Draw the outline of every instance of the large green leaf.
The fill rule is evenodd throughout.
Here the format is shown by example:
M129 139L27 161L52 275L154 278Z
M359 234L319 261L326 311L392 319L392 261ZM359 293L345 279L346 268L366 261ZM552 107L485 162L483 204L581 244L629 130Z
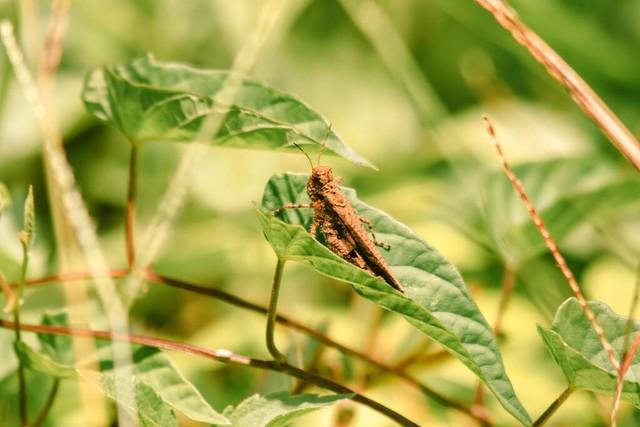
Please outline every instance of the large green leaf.
M166 355L156 347L137 347L133 353L133 359L135 376L134 380L141 393L148 389L153 392L149 404L157 405L156 396L162 404L175 409L193 420L211 424L228 424L228 420L213 409L198 391L177 369ZM67 369L63 372L77 371L81 376L99 387L111 398L115 398L115 394L109 394L116 378L110 358L110 348L106 346L99 349L96 359L89 362L97 362L101 368L101 372L92 371L84 368L87 361L75 365L71 338L46 334L38 334L38 338L42 346L44 353L53 364L57 365L56 370L63 366ZM65 312L52 314L44 314L42 323L52 325L68 325L68 318Z
M351 396L343 394L322 396L310 394L297 395L293 396L286 392L279 392L264 396L254 395L246 399L236 406L226 408L223 414L228 417L234 427L285 427L295 419L315 410L334 404Z
M88 111L100 120L119 129L134 143L141 143L145 141L192 141L197 137L205 117L212 114L225 114L218 132L209 142L220 146L272 150L295 150L293 143L318 147L327 134L328 124L327 120L295 97L278 91L258 82L242 78L232 105L225 105L218 99L230 77L239 77L227 71L197 69L184 64L160 62L148 55L123 65L98 67L87 75L83 92L83 100ZM373 166L346 145L335 132L330 131L326 143L327 149L355 163L367 166Z
M630 212L637 212L640 207L640 199L637 195L640 184L640 177L636 174L621 174L608 164L587 159L563 159L519 165L513 169L522 181L527 193L556 240L562 240L586 221L602 223ZM506 176L501 171L493 174L482 186L481 193L485 225L494 246L509 263L516 266L545 250L545 244L534 224Z
M147 425L161 427L167 427L178 426L177 421L173 412L153 389L134 376L133 378L117 376L112 372L99 372L91 370L78 368L55 362L47 355L38 352L22 342L17 342L16 346L17 354L26 367L34 371L43 373L56 378L62 379L73 378L78 376L97 387L107 396L115 401L134 417L138 416ZM116 395L117 386L116 381L129 381L133 388L135 396L131 399L127 397Z
M545 344L555 360L561 368L571 387L589 390L609 395L615 395L617 373L610 365L607 353L602 346L589 321L584 314L576 298L570 298L559 307L551 329L538 328ZM627 318L616 314L604 302L592 301L589 305L619 357L622 352L627 331ZM629 369L625 375L622 398L640 408L640 354L636 354ZM631 342L640 328L640 322L633 321L628 342Z
M312 212L308 209L286 209L276 217L269 212L289 203L308 203L305 187L308 176L299 174L284 174L272 177L267 184L258 215L266 237L280 259L301 262L311 266L321 274L350 283L359 294L387 309L403 315L410 323L427 335L439 342L484 381L507 411L525 425L530 424L530 418L517 398L503 365L493 332L469 294L465 284L455 267L433 248L407 227L380 211L358 200L354 191L350 189L344 189L349 199L359 214L371 221L377 237L392 247L389 251L380 250L396 276L406 289L406 296L399 293L386 283L345 261L313 238L302 225L308 226L312 219Z

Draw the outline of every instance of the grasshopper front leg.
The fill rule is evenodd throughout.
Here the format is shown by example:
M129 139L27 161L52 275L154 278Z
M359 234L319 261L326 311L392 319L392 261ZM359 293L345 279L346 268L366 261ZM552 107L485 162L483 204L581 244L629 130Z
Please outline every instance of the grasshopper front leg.
M283 206L272 211L270 212L274 215L278 214L286 209L302 209L307 208L311 209L312 205L308 203L304 204L289 204L283 205Z
M374 244L386 250L390 250L391 246L390 245L383 242L378 241L375 234L371 223L368 219L361 216L359 218L361 222L367 226L372 237Z

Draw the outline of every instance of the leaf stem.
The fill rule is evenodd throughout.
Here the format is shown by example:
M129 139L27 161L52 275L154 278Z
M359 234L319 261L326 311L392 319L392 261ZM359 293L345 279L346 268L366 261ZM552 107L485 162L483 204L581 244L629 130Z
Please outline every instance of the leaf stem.
M138 149L135 144L131 143L129 167L128 188L126 203L126 216L125 220L126 224L125 232L126 244L126 252L129 271L132 271L135 267L136 256L135 253L135 206L137 195L138 169Z
M573 390L571 387L567 387L552 403L543 413L532 425L532 427L540 427L544 425L549 419L560 407L568 398L573 392Z
M16 344L22 342L21 330L20 307L22 303L24 288L26 284L26 276L30 257L28 241L21 239L23 250L23 257L19 284L17 289L16 302L13 309L15 340ZM24 364L19 356L18 358L18 369L19 391L19 410L22 426L28 426L27 395L27 389Z
M278 259L274 275L269 305L267 311L266 338L266 344L269 352L276 361L281 362L286 362L286 357L277 348L274 337L275 327L277 316L277 305L281 286L283 269L284 269L285 261Z
M37 418L30 427L39 427L44 424L49 413L54 403L58 393L60 382L59 378L55 378L46 403L41 412Z
M363 395L350 388L325 377L300 369L285 362L259 359L237 354L225 349L216 350L190 344L145 336L119 333L81 328L44 325L22 324L22 330L31 332L90 338L102 340L129 342L135 344L150 346L166 350L178 351L207 358L215 361L283 373L337 393L345 393L353 395L350 399L368 407L382 414L395 421L400 425L406 427L419 427L416 423L382 404ZM0 327L9 328L15 328L15 323L0 319Z

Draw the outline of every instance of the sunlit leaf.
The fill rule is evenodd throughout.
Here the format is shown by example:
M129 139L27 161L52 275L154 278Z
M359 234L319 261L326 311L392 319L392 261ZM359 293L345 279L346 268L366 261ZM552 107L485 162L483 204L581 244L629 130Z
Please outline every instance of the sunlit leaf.
M226 71L197 69L184 64L161 62L149 55L123 65L101 67L94 70L87 76L83 92L83 99L89 112L102 121L119 129L135 144L150 141L192 141L197 138L205 117L214 114L223 114L218 132L207 142L226 147L272 150L296 150L294 142L302 146L318 147L327 136L326 145L327 149L355 163L371 167L372 165L346 145L335 132L329 129L328 121L297 98L278 91L258 82L240 77L238 90L231 105L225 105L218 99L231 77L239 77Z
M538 329L548 350L561 368L571 387L593 391L612 396L615 392L617 373L611 366L608 357L589 321L584 314L576 298L570 298L558 309L551 328L546 329L539 326ZM614 348L619 359L622 352L627 331L627 318L616 314L604 303L592 300L589 305L603 329L607 338ZM640 354L636 354L629 369L626 373L623 388L622 398L640 408ZM634 321L628 338L630 343L640 329L640 322Z
M78 376L100 389L105 395L115 401L133 416L139 416L146 425L165 427L177 426L177 421L173 412L162 400L155 390L142 382L136 377L115 376L113 372L101 372L85 369L81 369L58 363L45 354L37 352L22 342L17 342L16 347L18 355L23 363L27 368L37 372L43 373L55 378L66 379ZM133 388L135 397L131 398L116 394L118 387L115 381L127 381Z
M308 209L286 209L276 218L270 212L289 203L308 203L305 187L308 176L299 174L285 174L272 177L267 184L258 215L266 237L280 259L300 262L309 265L322 274L351 284L358 293L385 308L402 315L415 327L441 344L484 381L507 411L525 425L530 424L529 416L517 398L506 372L492 331L473 300L456 268L439 253L407 227L380 211L358 200L353 189L344 189L349 199L359 214L371 221L378 239L392 247L389 251L380 250L396 276L406 289L406 297L394 290L391 286L340 258L312 237L301 224L308 226L312 219L312 212Z
M293 396L286 392L279 392L264 396L256 395L249 397L235 407L227 407L223 413L231 422L233 427L283 427L288 425L295 419L315 410L334 404L351 396L343 394L322 396L307 394Z
M154 400L159 400L162 404L178 411L193 420L211 424L228 424L228 420L213 409L194 386L181 374L166 355L158 349L151 347L137 347L132 355L135 375L134 380L141 393L148 389L152 391L151 403L156 404ZM100 365L102 372L97 372L85 368L86 363L74 364L71 338L46 334L37 334L44 351L43 357L47 357L56 369L62 367L66 369L63 373L76 372L83 378L90 381L101 388L109 397L114 398L115 395L110 395L111 390L104 387L112 387L117 376L110 358L110 349L107 345L99 349L96 362ZM65 312L43 315L43 323L53 325L68 325L68 318ZM136 399L143 398L143 395L137 396L138 391L136 389Z
M193 420L208 423L228 424L227 419L216 412L207 402L198 391L177 369L164 353L154 347L141 347L135 351L133 356L135 365L136 377L156 391L164 402Z

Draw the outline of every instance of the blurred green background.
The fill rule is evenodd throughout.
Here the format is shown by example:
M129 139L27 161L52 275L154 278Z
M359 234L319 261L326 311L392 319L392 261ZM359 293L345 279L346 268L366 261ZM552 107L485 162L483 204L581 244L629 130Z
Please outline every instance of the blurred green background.
M506 366L518 395L535 419L567 385L536 333L536 324L549 325L557 306L571 294L503 174L481 119L483 111L493 119L504 149L551 228L589 298L604 300L622 315L627 312L635 280L634 265L640 257L640 183L634 170L579 110L560 86L473 0L332 1L287 0L250 73L273 87L295 94L326 116L348 144L379 167L378 173L336 158L324 157L346 184L357 189L361 198L414 228L459 268L486 318L493 323L505 265L517 272L516 291L505 318L502 348ZM230 68L238 51L254 31L266 1L250 0L97 0L73 2L55 96L67 153L112 267L124 267L123 225L129 146L120 133L99 124L87 114L79 97L84 75L95 66L125 62L151 51L159 60L183 62L206 68ZM187 203L156 265L159 272L220 288L263 304L267 303L275 257L264 240L252 207L272 173L309 170L301 155L211 148L194 173ZM640 135L640 1L517 0L511 3L526 22L555 48L587 81L634 132ZM330 336L392 363L422 347L426 356L410 370L436 390L461 401L472 402L476 378L454 358L429 358L440 350L397 316L381 316L379 309L353 295L348 286L321 278L303 266L287 265L281 305L283 313L315 326L325 325ZM35 277L56 271L57 259L42 164L41 137L32 110L14 80L4 53L0 61L0 181L8 185L15 203L0 218L0 267L11 281L17 278L21 257L17 235L28 185L35 185L38 234L30 275ZM152 285L131 311L134 331L265 357L262 317L196 295ZM283 376L222 365L180 354L170 355L217 410L251 395L289 388L292 382ZM155 210L186 145L150 143L142 148L138 211L140 234ZM473 425L469 419L424 399L418 391L385 376L371 383L365 392L424 425ZM49 2L24 0L16 15L16 1L0 1L0 16L16 19L28 64L35 68L46 29ZM611 400L579 391L549 423L553 426L606 426ZM15 425L15 376L7 376L14 365L9 332L0 333L0 425ZM390 422L365 408L349 403L308 416L295 425L334 425L339 410L355 409L351 426L387 426ZM358 388L371 369L328 350L322 354L322 371ZM82 426L75 385L66 383L47 426ZM26 319L37 323L41 311L64 306L61 287L52 285L26 293ZM294 357L312 346L304 336L282 330L279 339ZM640 425L640 413L623 403L620 425ZM489 395L488 404L499 425L516 425Z

